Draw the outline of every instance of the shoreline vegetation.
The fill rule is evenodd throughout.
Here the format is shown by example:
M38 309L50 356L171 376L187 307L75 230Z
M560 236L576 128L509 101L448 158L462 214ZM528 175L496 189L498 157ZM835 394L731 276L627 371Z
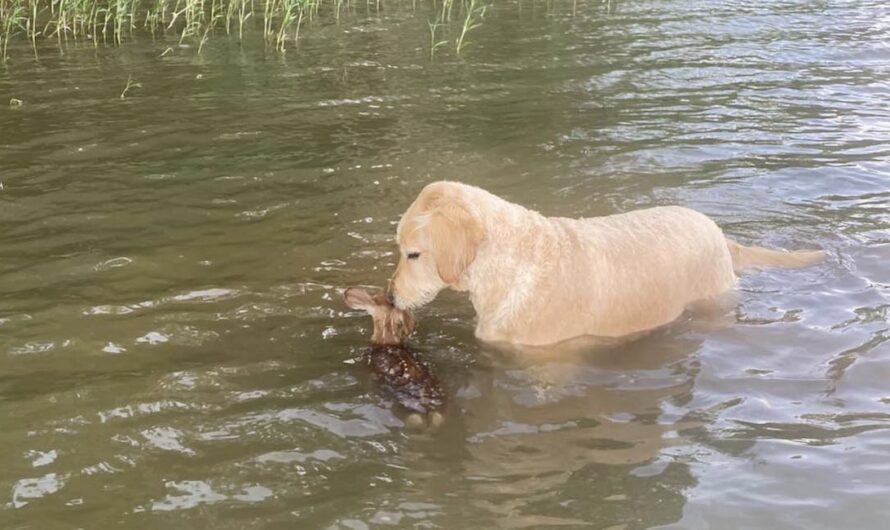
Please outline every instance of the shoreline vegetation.
M9 61L9 42L27 40L36 56L39 44L56 41L60 48L72 42L99 45L119 45L140 33L178 37L181 44L187 42L195 46L199 55L210 37L222 34L243 41L245 31L260 30L267 48L283 52L296 47L302 28L318 19L339 23L343 16L378 13L384 8L379 0L17 0L0 0L0 64ZM468 33L481 26L490 0L402 0L396 5L414 10L423 9L435 18L428 21L430 32L430 58L434 56L437 49L450 45L458 55L468 46ZM572 7L573 13L578 0L573 0Z

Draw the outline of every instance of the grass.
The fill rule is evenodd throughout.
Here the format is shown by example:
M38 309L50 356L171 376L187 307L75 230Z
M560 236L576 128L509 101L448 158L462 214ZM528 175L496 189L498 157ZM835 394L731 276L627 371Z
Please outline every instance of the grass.
M462 49L467 43L466 38L467 34L472 30L482 25L481 21L484 16L487 6L477 4L477 0L469 0L464 2L464 7L465 17L461 29L460 34L456 41L456 53L459 55Z
M25 27L26 19L26 15L25 4L23 0L0 0L0 59L5 61L8 54L8 45L11 39L17 32Z
M28 40L36 54L39 41L55 41L61 47L71 42L118 45L140 32L178 36L180 43L187 42L195 44L199 53L214 33L237 34L239 41L243 41L245 30L260 26L267 48L283 52L299 43L301 27L321 16L339 24L342 12L379 14L383 6L380 0L0 0L0 63L9 59L9 43L16 39ZM487 7L481 0L425 0L431 13L435 13L435 21L430 23L431 42L430 57L449 40L436 40L440 28L454 36L455 50L459 55L466 46L468 32L480 26ZM417 9L417 0L390 0L394 3Z
M132 88L142 88L142 84L137 82L133 81L132 75L129 75L127 80L126 85L121 94L119 99L125 99L128 91Z
M486 11L489 6L481 4L478 0L462 0L459 6L459 12L463 14L463 19L459 29L458 35L455 40L455 53L459 56L468 43L467 38L469 32L481 26ZM442 0L441 8L435 21L427 21L430 33L430 60L433 60L437 49L448 44L448 40L437 40L437 33L440 27L450 27L453 17L455 4L454 0Z
M434 22L432 21L428 22L430 33L430 60L432 61L434 57L435 52L438 48L446 45L448 41L437 41L436 36L438 28L444 24L440 23L438 20Z

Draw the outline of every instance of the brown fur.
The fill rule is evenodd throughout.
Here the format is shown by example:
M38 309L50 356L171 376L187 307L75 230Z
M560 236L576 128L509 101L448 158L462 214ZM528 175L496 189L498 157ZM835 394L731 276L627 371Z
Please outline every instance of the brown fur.
M431 368L414 353L404 347L401 342L414 331L416 323L411 314L393 306L383 293L371 294L360 288L348 288L344 294L344 300L349 307L367 312L373 317L374 331L371 341L372 346L363 357L377 381L409 414L405 423L412 428L424 428L428 423L431 428L438 428L444 419L441 411L445 404L445 393Z
M412 334L416 327L416 321L409 312L397 309L388 301L384 293L377 293L373 295L360 288L349 288L344 293L344 300L349 307L353 309L366 311L373 317L374 327L371 343L377 345L400 345L404 338Z

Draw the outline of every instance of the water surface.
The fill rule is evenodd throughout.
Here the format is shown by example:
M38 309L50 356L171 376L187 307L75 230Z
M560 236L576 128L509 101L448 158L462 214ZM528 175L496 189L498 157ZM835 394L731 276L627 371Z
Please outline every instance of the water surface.
M310 27L297 53L264 53L259 43L213 39L201 56L168 40L137 39L118 48L44 47L37 62L21 44L0 76L0 101L22 99L22 108L0 108L0 523L3 528L546 528L885 528L890 515L890 324L890 46L890 7L880 0L723 2L635 1L580 3L574 16L569 2L497 3L461 58L444 48L429 62L427 12L407 4ZM687 318L640 341L571 358L520 359L485 347L473 338L472 308L464 297L448 293L422 311L415 343L447 383L452 402L445 428L433 435L406 434L400 418L355 362L370 333L370 319L345 310L337 289L354 284L382 285L394 269L394 224L424 183L443 178L464 180L551 215L592 216L675 203L704 211L741 242L828 249L828 261L811 269L745 275L731 324ZM129 75L143 86L119 97Z

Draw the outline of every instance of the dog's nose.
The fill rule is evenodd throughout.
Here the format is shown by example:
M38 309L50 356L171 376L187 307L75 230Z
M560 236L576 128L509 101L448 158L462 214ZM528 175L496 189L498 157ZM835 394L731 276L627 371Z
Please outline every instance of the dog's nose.
M388 291L386 294L386 298L388 302L392 305L395 305L395 299L393 294L392 291Z

